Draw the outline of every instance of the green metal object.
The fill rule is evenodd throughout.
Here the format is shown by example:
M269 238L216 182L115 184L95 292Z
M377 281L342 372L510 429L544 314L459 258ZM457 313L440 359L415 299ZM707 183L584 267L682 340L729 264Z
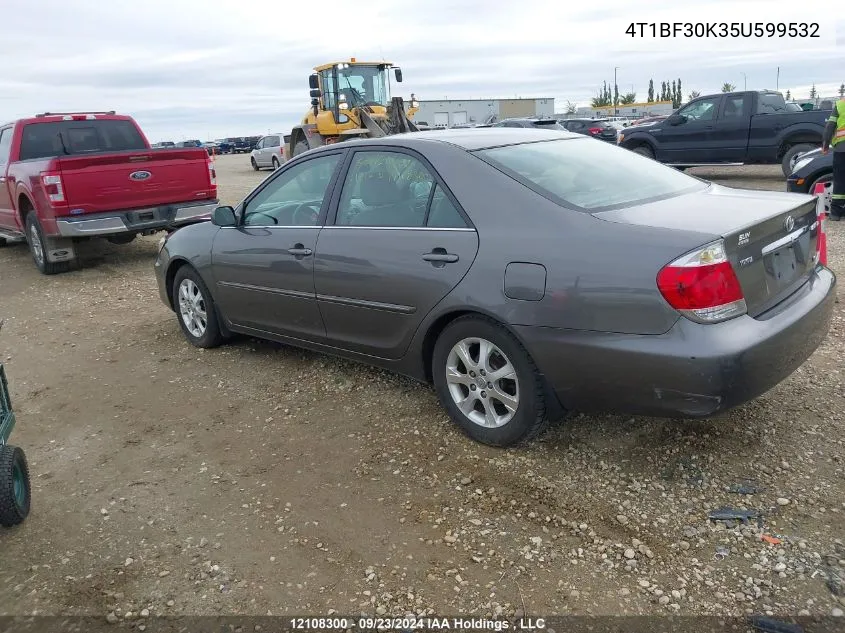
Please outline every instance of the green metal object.
M15 416L12 410L11 401L4 367L0 363L0 445L6 444L15 425Z

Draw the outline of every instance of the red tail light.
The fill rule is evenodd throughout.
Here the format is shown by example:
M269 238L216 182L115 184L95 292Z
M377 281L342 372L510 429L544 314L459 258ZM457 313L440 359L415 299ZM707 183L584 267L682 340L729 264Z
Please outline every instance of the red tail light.
M57 173L42 172L41 179L45 194L52 205L60 205L66 202L62 184L61 175Z
M209 159L207 162L209 173L210 184L216 187L217 183L216 182L216 171L215 166L213 161Z
M589 133L594 135L599 134L602 130L602 128L596 127L592 127L588 129Z
M701 323L714 323L745 314L747 309L742 289L734 270L725 253L723 242L720 240L707 245L672 262L660 270L657 277L657 285L665 300L673 307L692 320Z

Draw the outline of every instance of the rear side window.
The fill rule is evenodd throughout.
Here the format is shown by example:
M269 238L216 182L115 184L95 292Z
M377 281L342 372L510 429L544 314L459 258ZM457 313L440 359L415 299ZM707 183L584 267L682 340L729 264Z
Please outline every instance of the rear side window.
M0 166L3 166L7 164L9 159L11 147L11 141L13 130L13 128L7 128L0 131Z
M23 130L20 159L24 160L59 156L148 149L136 126L129 120L85 120L83 121L57 121L28 124Z
M618 206L630 206L705 188L706 184L673 168L614 145L583 137L564 140L528 143L481 150L477 154L521 183L563 206L573 207L588 211L597 211Z

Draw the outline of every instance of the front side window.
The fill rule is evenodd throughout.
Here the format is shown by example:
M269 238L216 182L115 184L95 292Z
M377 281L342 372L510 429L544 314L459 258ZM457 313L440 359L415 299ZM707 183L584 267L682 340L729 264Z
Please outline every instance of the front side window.
M332 69L328 69L320 72L320 81L323 98L323 107L327 110L333 110L337 102L337 88L334 81L334 78Z
M321 208L329 185L340 158L340 153L315 158L291 167L272 180L253 198L246 205L243 224L247 226L317 226Z
M629 206L706 188L706 184L673 168L619 147L582 137L563 140L527 143L477 151L479 156L528 187L564 206L593 211L619 206Z
M715 118L716 111L721 97L715 97L710 99L703 99L687 106L680 110L678 114L685 116L689 121L709 121Z
M418 227L424 226L431 190L434 185L434 178L430 171L415 157L403 153L393 152L368 151L355 154L344 183L338 207L336 224L341 226Z

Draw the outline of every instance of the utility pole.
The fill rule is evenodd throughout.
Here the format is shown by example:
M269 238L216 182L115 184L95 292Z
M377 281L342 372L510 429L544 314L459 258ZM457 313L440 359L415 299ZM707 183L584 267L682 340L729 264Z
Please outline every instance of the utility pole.
M776 87L776 91L779 91L779 67L778 65L777 70Z
M743 75L744 79L744 91L747 91L747 76L745 72L740 73Z
M617 95L618 91L617 82L617 71L619 67L614 67L614 116L618 116L618 105L617 101L618 101Z

